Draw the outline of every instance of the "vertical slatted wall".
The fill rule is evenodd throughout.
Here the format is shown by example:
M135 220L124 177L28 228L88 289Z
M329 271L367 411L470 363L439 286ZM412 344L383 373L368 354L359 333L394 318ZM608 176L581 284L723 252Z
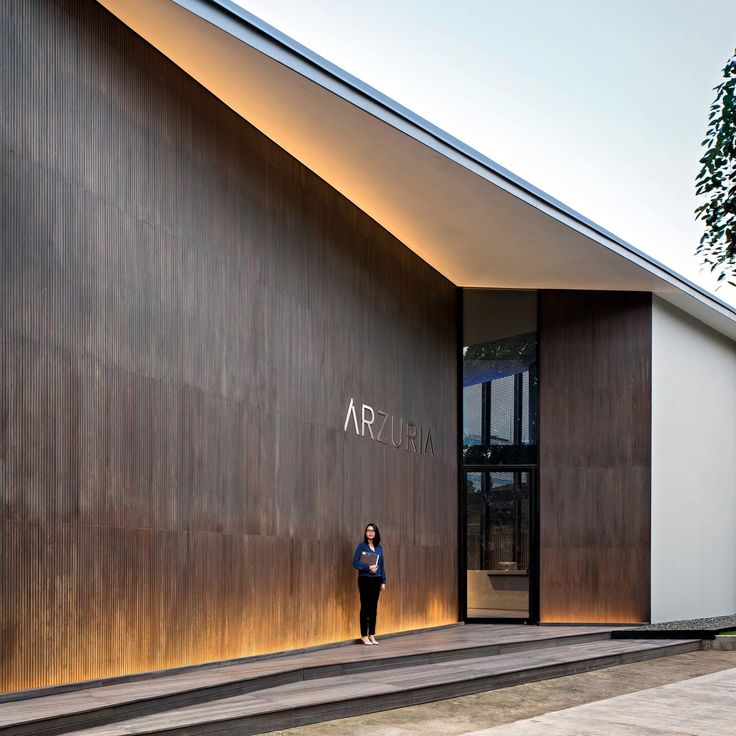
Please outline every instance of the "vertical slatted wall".
M281 650L357 636L357 593L350 558L365 521L379 522L386 542L389 589L381 604L379 629L395 631L456 621L456 447L455 288L328 186L239 118L91 0L9 0L0 5L2 116L0 471L2 552L0 689L9 691ZM432 427L435 459L342 432L349 397Z
M649 621L650 610L651 398L651 294L632 292L540 291L540 550L540 605L542 622L604 622L619 623Z

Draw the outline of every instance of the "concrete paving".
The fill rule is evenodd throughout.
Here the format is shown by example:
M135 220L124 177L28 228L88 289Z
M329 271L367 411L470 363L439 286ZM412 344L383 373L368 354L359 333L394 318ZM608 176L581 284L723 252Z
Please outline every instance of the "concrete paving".
M458 736L490 729L525 719L532 719L558 711L678 682L683 684L682 694L686 694L692 678L736 668L736 652L702 651L617 667L421 705L279 731L282 736L364 736L368 733L374 736ZM697 731L629 731L620 731L627 736L701 733ZM722 733L734 734L735 715L729 711L730 731L708 731L709 736L718 736ZM573 730L565 732L568 736L582 736L587 733L578 723ZM724 700L736 702L733 690L721 688ZM497 729L492 736L517 735L516 731ZM532 733L558 736L558 732L543 729ZM601 733L612 736L616 731L591 731L597 736Z
M736 730L736 668L725 671L576 707L488 729L473 732L467 736L646 736L733 736Z

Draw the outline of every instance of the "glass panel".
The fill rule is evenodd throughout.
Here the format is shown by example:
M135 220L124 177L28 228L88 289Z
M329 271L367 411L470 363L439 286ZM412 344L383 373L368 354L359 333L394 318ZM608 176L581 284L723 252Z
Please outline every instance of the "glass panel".
M529 471L488 472L465 472L467 524L467 606L469 618L527 618L529 614L529 574L530 532L529 527L530 475Z
M469 346L464 349L463 368L463 461L466 465L490 464L499 465L537 464L536 435L537 347L536 332Z
M464 445L477 445L481 444L481 426L482 384L476 384L465 388L463 395L463 414L464 418L463 433L463 441Z
M521 426L521 443L528 445L532 443L531 432L532 423L530 421L530 404L529 400L530 380L529 371L525 371L522 375L522 404L521 409L522 413Z
M515 408L515 376L505 376L489 382L490 401L490 421L489 444L494 445L510 445L515 444L514 430Z
M481 532L483 496L481 488L481 473L466 473L467 515L467 561L468 569L478 570L482 569L481 556Z
M529 618L530 502L534 474L532 470L516 470L513 466L535 467L537 463L538 374L537 369L537 293L532 291L464 289L463 294L463 456L467 518L467 609L469 618ZM481 470L476 466L491 466L495 469Z

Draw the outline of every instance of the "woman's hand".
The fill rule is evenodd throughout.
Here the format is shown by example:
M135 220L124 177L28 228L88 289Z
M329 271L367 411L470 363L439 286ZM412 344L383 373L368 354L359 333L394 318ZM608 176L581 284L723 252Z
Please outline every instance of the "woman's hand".
M381 591L385 591L386 587L386 583L382 583L381 587Z
M378 570L378 565L376 564L377 565L372 565L368 568L371 573L376 573Z

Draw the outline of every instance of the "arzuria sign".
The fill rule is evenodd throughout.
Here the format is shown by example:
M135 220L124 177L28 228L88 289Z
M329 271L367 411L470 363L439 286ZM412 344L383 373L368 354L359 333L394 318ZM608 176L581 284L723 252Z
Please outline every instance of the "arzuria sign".
M344 431L348 433L348 428L352 426L357 436L369 438L381 444L392 446L397 449L410 450L417 454L435 456L430 428L425 428L421 425L407 421L400 417L397 421L393 415L381 410L375 410L367 404L361 404L359 413L353 398L351 397L344 422Z

